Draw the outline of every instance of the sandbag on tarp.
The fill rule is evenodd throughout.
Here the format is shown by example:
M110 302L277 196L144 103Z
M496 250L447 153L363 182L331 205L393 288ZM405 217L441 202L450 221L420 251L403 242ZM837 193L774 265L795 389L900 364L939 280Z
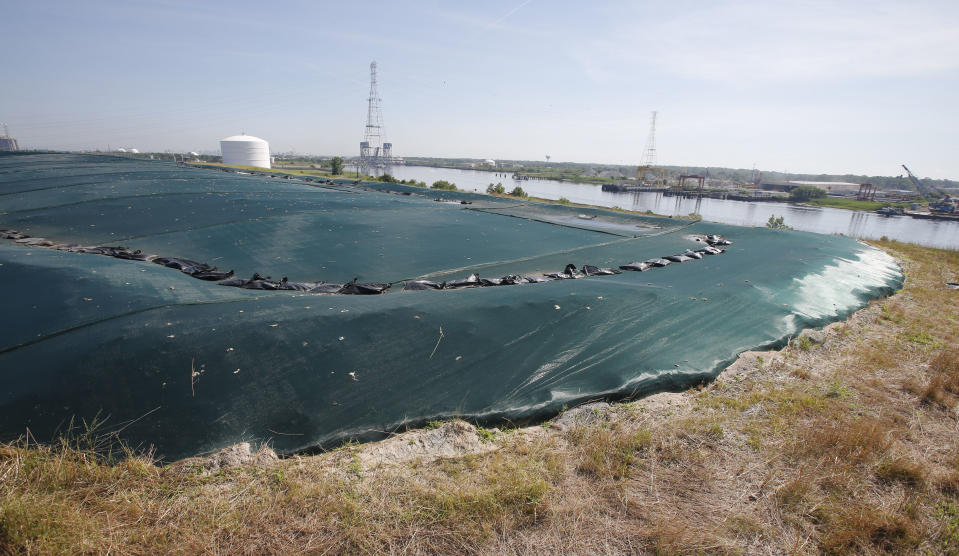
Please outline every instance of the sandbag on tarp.
M327 283L318 283L309 290L310 293L317 293L334 294L339 293L342 288L344 287L343 284Z
M717 235L707 235L706 238L706 242L711 246L715 246L719 245L724 246L728 246L733 244L733 242L724 238L723 236Z
M383 283L357 283L357 278L347 284L336 284L324 282L293 282L284 277L278 281L274 280L270 277L262 277L257 272L249 279L228 279L219 281L217 285L236 287L244 289L275 291L300 291L304 292L352 295L368 295L381 294L389 288L391 284Z
M601 268L591 265L583 265L583 273L587 276L608 276L613 275L620 274L620 271L610 268Z
M404 290L408 291L421 290L432 290L447 289L451 290L476 287L484 287L543 283L551 281L553 279L542 276L537 276L507 275L500 278L484 278L472 273L467 279L447 281L448 282L440 283L424 280L413 280L405 282ZM564 278L569 277L563 273Z
M643 261L649 265L653 267L664 267L670 264L672 262L664 258L654 258Z
M218 270L216 266L206 270L195 270L194 272L188 273L193 277L201 280L210 281L218 281L231 278L234 274L233 269L223 272Z
M576 266L570 263L566 265L565 269L560 273L548 273L543 276L550 278L556 280L583 278L585 274L577 270Z
M460 280L453 280L444 282L441 289L456 289L480 287L482 285L479 276L475 274L470 274L467 278Z
M43 238L27 238L14 241L18 244L30 247L52 247L56 245L53 241Z
M195 261L173 257L158 257L152 261L153 263L176 269L188 274L195 270L204 270L210 268L209 265Z
M621 265L619 268L623 270L636 271L642 272L651 269L651 264L644 262L632 262L626 265Z
M676 255L672 255L661 257L666 260L677 263L682 263L693 259L683 254L678 254Z
M104 251L102 247L71 244L67 244L58 249L59 250L83 254L90 254L103 255Z
M135 250L122 246L84 246L73 244L58 244L53 247L58 250L86 254L95 254L114 257L125 260L151 261L157 258L157 256L143 253L140 249Z
M480 278L480 286L500 286L524 284L548 281L544 279L540 280L530 280L529 277L525 277L513 274L494 279Z
M272 280L270 277L262 277L257 272L249 279L241 279L235 278L220 280L217 285L236 287L246 289L274 291L281 289L281 282Z
M0 230L0 238L17 240L20 239L28 238L31 236L12 230L2 229L4 230Z
M215 267L208 264L181 258L173 257L159 257L152 260L153 263L176 269L195 278L211 281L218 281L228 279L233 276L233 270L225 272L221 272Z
M126 260L149 261L155 260L156 256L143 253L140 249L133 250L123 247L118 247L112 251L109 255L117 258Z
M531 283L527 279L522 276L518 275L506 275L500 279L500 285L515 285Z
M337 293L348 295L374 295L383 293L390 288L390 283L357 283L358 278L354 278L351 282L343 286Z
M404 285L404 291L433 290L443 289L443 284L425 280L409 280Z
M252 280L248 280L240 278L230 278L232 279L227 279L217 282L217 285L223 286L236 287L241 287L248 282ZM254 279L259 275L254 275L253 279Z
M723 253L726 250L710 246L707 246L696 250L696 252L706 255L714 255Z
M95 246L88 246L72 244L65 244L58 247L57 250L73 252L73 253L90 254L103 255L108 252L103 247Z
M289 281L287 277L283 277L280 281L277 289L288 291L298 291L307 292L312 291L312 289L322 284L317 282L299 282Z
M49 247L54 245L53 242L44 238L32 238L28 238L16 239L15 243L26 246L37 247Z
M704 257L701 253L693 251L689 249L687 249L682 255L689 258L694 259L700 260Z

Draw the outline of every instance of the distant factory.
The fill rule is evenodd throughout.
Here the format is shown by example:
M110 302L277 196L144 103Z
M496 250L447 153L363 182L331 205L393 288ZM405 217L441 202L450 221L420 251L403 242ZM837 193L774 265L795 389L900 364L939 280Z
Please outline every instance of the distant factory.
M250 166L271 169L271 160L268 141L243 133L220 140L222 159L223 164L242 166Z

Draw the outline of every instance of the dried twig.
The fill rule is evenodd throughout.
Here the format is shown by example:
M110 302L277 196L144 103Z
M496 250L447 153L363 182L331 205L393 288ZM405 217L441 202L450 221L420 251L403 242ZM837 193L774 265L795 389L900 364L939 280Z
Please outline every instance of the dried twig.
M431 360L436 352L440 343L444 336L444 334L441 326L439 329L439 336L436 345L435 345L433 350L430 355L429 358Z

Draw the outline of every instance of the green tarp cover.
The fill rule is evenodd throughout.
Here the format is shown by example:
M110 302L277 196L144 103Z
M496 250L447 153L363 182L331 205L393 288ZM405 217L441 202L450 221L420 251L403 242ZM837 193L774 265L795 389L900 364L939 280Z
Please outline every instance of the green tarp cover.
M0 156L0 227L54 243L44 247L0 239L0 378L0 437L10 440L26 433L45 441L63 432L70 420L106 419L106 428L137 447L155 446L158 456L171 460L246 440L269 440L281 453L332 445L350 438L366 439L429 420L457 416L486 422L531 420L555 414L562 406L604 397L616 398L682 388L711 378L744 350L778 345L791 335L841 318L902 284L901 270L887 254L849 238L668 219L378 183L343 180L321 183L175 166L171 163L74 154L13 154ZM153 263L55 249L58 245L123 246L152 254L203 261L247 279L255 272L275 280L394 283L383 295L332 295L226 287ZM567 264L613 267L699 248L704 234L719 234L734 242L724 253L646 271L517 285L434 291L403 291L403 280L461 280L474 272L485 278L561 272Z

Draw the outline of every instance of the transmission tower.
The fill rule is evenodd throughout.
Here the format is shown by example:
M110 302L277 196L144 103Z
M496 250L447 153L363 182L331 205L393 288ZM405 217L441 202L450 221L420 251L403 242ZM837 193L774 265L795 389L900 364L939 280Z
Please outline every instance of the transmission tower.
M641 163L637 170L637 179L643 181L646 173L658 172L660 175L660 182L665 185L665 171L661 168L656 168L657 159L657 155L655 143L655 134L657 111L653 111L651 114L650 126L646 144Z
M652 167L656 165L655 129L656 123L657 111L653 111L651 114L650 126L641 166Z
M360 144L360 167L363 172L373 176L377 170L382 169L388 173L392 162L392 143L383 142L384 134L380 101L377 88L376 61L370 63L370 88L368 98L367 120L364 135L364 139Z
M2 123L1 125L4 133L0 136L0 151L17 151L19 148L16 139L12 138L9 134L9 130L6 123Z

